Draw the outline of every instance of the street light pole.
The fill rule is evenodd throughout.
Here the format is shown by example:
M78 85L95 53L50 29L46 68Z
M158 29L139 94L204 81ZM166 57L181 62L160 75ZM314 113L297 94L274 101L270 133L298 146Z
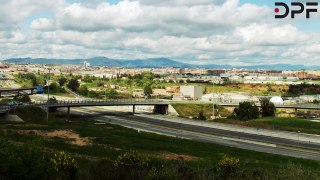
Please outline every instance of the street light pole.
M212 80L212 85L213 83L212 87L212 91L213 97L212 96L213 109L212 108L213 112L213 116L212 116L214 121L215 117L215 109L214 104L215 106L214 97L214 77Z
M49 72L47 76L47 92L48 90L47 97L47 121L49 121L49 97L50 99L49 95L50 97L49 92L50 88L49 87L50 73L50 69L51 71L50 67L49 70L48 68Z

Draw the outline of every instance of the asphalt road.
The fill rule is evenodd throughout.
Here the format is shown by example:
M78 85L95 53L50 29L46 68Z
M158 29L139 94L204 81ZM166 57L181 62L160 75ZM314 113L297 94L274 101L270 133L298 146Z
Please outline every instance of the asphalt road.
M320 144L315 144L279 138L250 134L241 132L224 130L212 128L173 122L150 118L131 115L126 113L101 113L101 110L90 108L72 108L72 113L79 114L93 118L102 122L112 123L144 131L162 134L171 136L184 138L207 142L211 142L224 145L257 151L296 157L316 160L320 160Z

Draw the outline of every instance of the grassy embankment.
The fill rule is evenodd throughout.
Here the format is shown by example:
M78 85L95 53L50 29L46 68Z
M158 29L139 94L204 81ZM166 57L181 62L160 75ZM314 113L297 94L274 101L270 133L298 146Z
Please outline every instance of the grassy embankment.
M315 122L307 119L299 118L291 118L269 117L246 121L241 121L233 119L218 119L214 121L232 124L252 127L256 127L269 129L273 129L297 132L299 131L303 133L318 134L320 135L320 122ZM206 103L176 103L172 104L175 109L179 114L182 117L188 118L192 117L197 120L200 111L203 111L203 113L207 119L210 119L210 116L212 116L212 104ZM222 117L227 117L232 114L223 107L219 107L219 112Z
M223 155L226 155L240 159L240 166L233 178L242 179L262 179L260 178L284 179L292 177L297 178L309 177L309 179L315 179L320 176L319 171L320 165L319 161L306 160L233 148L209 143L205 143L163 136L150 133L139 132L135 130L109 124L97 124L86 119L79 119L79 117L72 117L73 123L64 123L65 115L60 113L52 113L49 122L45 121L45 113L41 110L32 108L18 109L13 112L27 121L23 124L19 124L0 122L0 138L9 142L0 146L3 150L9 144L19 149L21 145L27 145L36 143L38 148L40 147L45 159L53 156L53 154L59 151L65 151L71 153L76 159L79 164L78 166L77 179L102 179L107 178L112 179L116 179L123 175L132 178L142 177L145 179L183 179L190 178L195 179L220 178L220 170L217 164ZM144 169L129 169L129 171L122 172L114 166L114 161L119 155L130 150L135 150L146 155L150 158L149 166ZM19 158L19 154L11 154L17 151L1 151L0 156L5 159L12 157ZM24 160L21 164L14 164L16 170L25 168L32 171L32 167L39 164L23 164ZM0 174L4 174L6 178L12 176L6 167L6 162L0 165ZM22 171L15 176L24 177L22 173L31 173L30 176L40 172L26 172ZM72 136L65 134L61 136L58 132L70 132ZM46 134L56 133L56 136L46 136ZM132 172L139 172L139 177ZM27 157L33 158L29 153ZM8 162L12 166L13 162Z

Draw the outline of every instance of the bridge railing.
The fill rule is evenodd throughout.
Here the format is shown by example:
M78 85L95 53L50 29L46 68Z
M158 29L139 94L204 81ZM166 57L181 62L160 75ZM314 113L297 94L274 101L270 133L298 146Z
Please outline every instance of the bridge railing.
M91 99L87 99L85 100L60 100L56 102L49 102L49 103L46 101L36 101L32 104L37 105L67 105L82 104L86 105L105 104L109 105L130 104L149 104L165 102L166 101L154 99L119 99L101 100Z

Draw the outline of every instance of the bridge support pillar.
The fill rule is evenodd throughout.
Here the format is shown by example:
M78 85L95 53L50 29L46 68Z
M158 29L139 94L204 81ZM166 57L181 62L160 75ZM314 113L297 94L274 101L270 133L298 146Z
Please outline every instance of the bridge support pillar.
M67 119L70 119L70 107L67 107Z
M20 96L20 91L18 90L17 92L17 96Z
M31 95L35 94L34 93L34 89L31 89Z
M297 111L298 113L297 109L298 110L297 108L293 109L295 110L295 117L299 116L298 115Z
M135 114L135 105L133 105L133 114Z
M0 98L2 98L2 95L0 91Z

